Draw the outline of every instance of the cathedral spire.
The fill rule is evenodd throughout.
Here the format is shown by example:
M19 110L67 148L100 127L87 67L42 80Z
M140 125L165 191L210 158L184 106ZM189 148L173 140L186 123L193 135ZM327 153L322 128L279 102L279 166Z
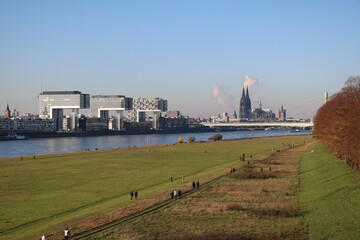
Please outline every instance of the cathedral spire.
M247 97L245 95L245 88L243 84L242 98L243 98Z
M246 94L246 98L250 99L249 98L249 94L248 87L247 85Z

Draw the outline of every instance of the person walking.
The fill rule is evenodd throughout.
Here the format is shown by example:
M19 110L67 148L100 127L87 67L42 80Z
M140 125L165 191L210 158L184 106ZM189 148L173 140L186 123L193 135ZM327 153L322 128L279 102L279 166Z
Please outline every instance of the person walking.
M69 231L68 226L64 231L65 240L69 240L70 236L70 229Z
M199 189L200 185L199 181L197 181L196 184L196 188Z
M43 234L41 238L41 240L46 240L46 238L44 234Z
M135 191L134 194L135 199L137 199L138 195L138 193L139 192Z
M192 183L192 188L195 189L196 185L194 181Z
M170 195L173 200L174 196L174 191L172 191L174 190L170 191Z
M181 190L178 190L178 195L180 199L182 194Z
M176 190L172 191L174 192L174 198L177 198L177 191Z
M133 194L135 193L131 192L130 193L131 201L133 198Z

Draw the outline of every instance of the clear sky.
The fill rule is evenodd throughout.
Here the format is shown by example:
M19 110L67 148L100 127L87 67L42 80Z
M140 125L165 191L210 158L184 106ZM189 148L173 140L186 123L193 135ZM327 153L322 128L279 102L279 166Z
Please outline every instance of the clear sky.
M318 1L247 1L243 0L225 1L155 1L33 1L1 0L0 7L0 114L4 113L7 101L12 109L18 109L22 115L26 112L38 113L37 95L43 90L76 90L91 94L118 94L135 97L159 97L167 99L170 110L180 110L183 114L195 117L211 116L218 113L238 111L242 84L250 79L257 83L250 86L251 105L256 107L261 99L263 108L270 108L277 114L282 104L290 117L311 118L322 103L324 91L330 94L340 91L349 75L360 75L360 0Z

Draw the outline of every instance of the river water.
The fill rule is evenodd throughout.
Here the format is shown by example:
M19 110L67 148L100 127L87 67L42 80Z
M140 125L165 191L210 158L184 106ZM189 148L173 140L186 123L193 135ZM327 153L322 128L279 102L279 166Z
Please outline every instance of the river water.
M272 130L266 131L261 130L257 131L243 131L225 132L187 133L165 134L132 135L101 136L81 137L70 137L48 138L42 138L25 140L11 141L0 141L0 158L6 158L13 157L37 155L55 153L63 153L83 151L86 150L119 148L133 146L153 145L162 144L171 144L176 142L179 137L182 137L186 142L189 135L190 136L194 136L197 141L207 141L208 138L216 134L221 134L224 139L249 138L254 137L277 136L307 134L311 134L311 131L291 132L284 130Z

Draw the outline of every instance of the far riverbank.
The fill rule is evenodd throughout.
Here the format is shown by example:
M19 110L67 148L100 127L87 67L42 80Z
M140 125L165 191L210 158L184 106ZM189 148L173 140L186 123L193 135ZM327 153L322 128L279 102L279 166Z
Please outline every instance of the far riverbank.
M180 135L186 142L189 135L190 136L194 136L197 141L207 141L209 137L214 136L214 132L204 132L202 133L184 133L162 134L123 135L107 136L72 137L62 138L40 138L21 141L12 141L0 142L0 158L4 158L37 155L57 153L64 153L84 151L88 150L121 148L125 147L134 146L155 145L162 144L170 144L175 143ZM251 138L259 137L280 136L307 134L311 134L310 130L298 132L289 132L286 130L272 130L266 131L260 130L256 131L215 132L216 134L221 134L224 139Z

